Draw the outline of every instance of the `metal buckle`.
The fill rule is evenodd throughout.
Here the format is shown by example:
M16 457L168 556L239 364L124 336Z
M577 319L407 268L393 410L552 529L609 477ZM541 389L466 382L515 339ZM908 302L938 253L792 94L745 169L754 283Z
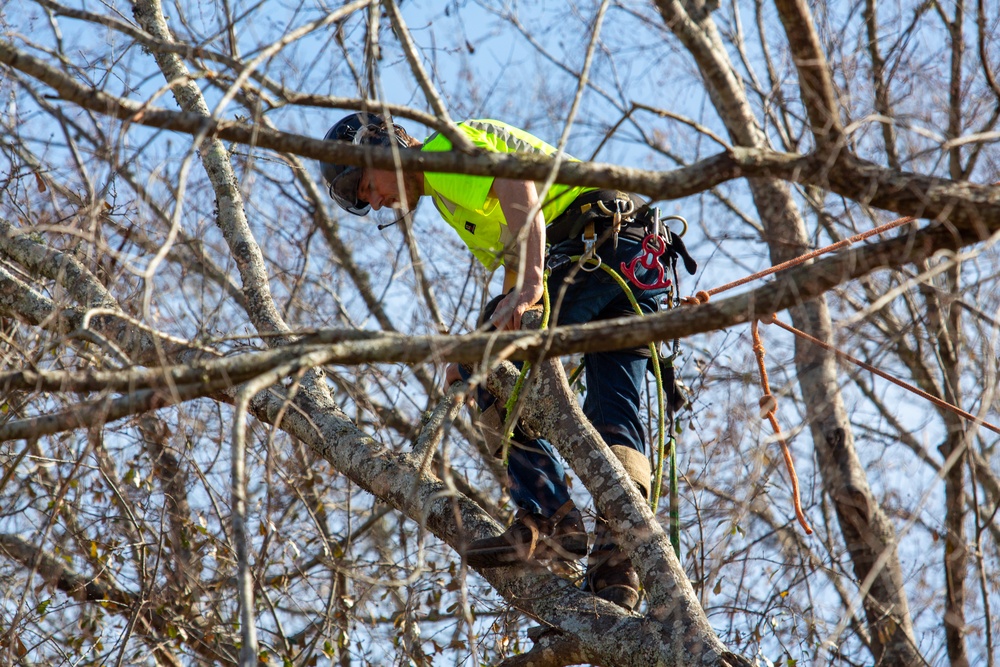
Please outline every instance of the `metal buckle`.
M545 263L545 268L550 271L555 271L568 264L572 261L570 255L560 254L555 254L547 256Z
M587 224L581 239L584 246L584 251L581 257L581 263L580 268L585 271L592 272L600 268L603 260L596 254L597 236L593 222ZM596 265L589 264L592 260L596 260Z

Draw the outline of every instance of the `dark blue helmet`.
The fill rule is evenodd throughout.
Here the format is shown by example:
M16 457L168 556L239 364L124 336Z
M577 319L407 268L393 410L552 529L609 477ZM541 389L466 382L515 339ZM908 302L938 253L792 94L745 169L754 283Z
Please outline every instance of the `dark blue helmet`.
M326 134L323 139L348 142L359 145L388 146L392 143L385 119L380 115L362 112L358 112L345 117L336 123ZM345 210L356 215L366 215L370 209L369 203L359 198L358 189L362 173L362 167L321 162L321 172L328 185L331 197ZM397 135L397 143L402 146L407 146L406 141Z

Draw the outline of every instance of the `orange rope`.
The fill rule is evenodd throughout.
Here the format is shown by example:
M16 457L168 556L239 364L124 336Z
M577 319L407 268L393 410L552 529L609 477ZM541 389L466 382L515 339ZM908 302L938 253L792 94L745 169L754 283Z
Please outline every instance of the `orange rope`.
M784 323L771 315L771 321L778 326L796 335L817 345L841 358L846 360L896 385L929 401L940 408L947 410L972 422L1000 434L1000 428L948 402L894 377L885 372L842 351L790 325Z
M807 534L812 534L813 530L806 518L801 506L799 483L791 454L775 415L777 407L777 402L770 390L768 377L764 361L765 351L764 346L759 334L757 320L753 320L751 324L751 332L753 340L753 349L758 365L763 395L759 401L762 418L766 417L769 421L781 447L785 463L791 482L794 508L798 522Z
M740 279L708 290L699 291L693 296L681 297L681 303L689 305L699 305L708 303L711 296L802 264L811 259L916 221L913 216L905 216L885 224L771 267ZM780 426L776 418L777 401L771 393L764 359L765 351L758 329L758 320L754 319L751 324L754 351L758 365L763 395L759 401L762 417L768 419L780 444L791 483L796 517L807 534L813 532L802 510L798 480L789 448L781 433ZM758 318L764 323L774 323L790 332L814 343L842 358L847 360L939 406L1000 434L1000 429L951 404L891 376L797 329L781 322L772 314Z
M915 222L917 218L906 216L827 246L814 250L795 258L727 284L711 289L704 293L706 297L714 295L781 271L796 266L816 257L845 247L903 225ZM699 303L705 303L708 299L701 301L699 295L703 293L699 291L696 295Z

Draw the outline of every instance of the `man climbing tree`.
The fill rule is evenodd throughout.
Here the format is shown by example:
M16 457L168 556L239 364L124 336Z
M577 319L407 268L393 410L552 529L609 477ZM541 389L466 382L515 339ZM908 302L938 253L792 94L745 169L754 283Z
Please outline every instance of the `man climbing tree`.
M0 664L335 665L732 665L740 653L759 665L979 665L997 655L996 610L1000 608L1000 490L996 367L1000 294L1000 182L996 3L830 3L679 0L554 2L346 0L342 3L22 0L0 8L0 376ZM466 331L484 302L479 263L511 273L491 324L507 330L539 293L538 248L557 245L555 221L595 187L645 196L698 221L684 240L711 264L692 291L712 292L710 302L665 313L534 330L436 336L439 322ZM684 374L700 397L682 423L679 551L606 442L639 455L632 442L554 405L581 408L569 390L554 400L544 374L562 372L559 356L676 338L691 352ZM595 563L621 578L600 594L629 602L633 566L643 586L640 606L629 611L541 568L487 566L581 556L581 535L552 486L511 489L525 509L514 531L491 477L508 478L460 413L467 384L441 391L440 362L490 365L472 377L502 399L486 413L498 424L519 376L506 357L530 362L508 458L514 477L550 481L546 457L523 446L543 437L585 486L628 564ZM442 152L321 140L335 109L372 110L435 130ZM405 246L337 208L317 174L316 160L343 166L345 197L389 208L432 197L441 214L418 210ZM752 321L773 313L773 325L759 328L774 393L763 416L780 419L799 469L811 537L797 528L770 429L761 429ZM500 117L545 138L564 133L575 163L498 139L483 150L446 110L465 118ZM551 264L551 321L565 323L580 290L609 278L594 260ZM844 352L940 400L932 404L845 360ZM503 221L456 217L454 233L440 219L489 200ZM631 249L627 225L593 255L610 264ZM365 123L359 142L393 144L394 128ZM602 198L597 233L632 196ZM570 257L584 254L586 228L572 231ZM760 282L743 283L751 273L799 263ZM912 222L872 236L900 216ZM786 323L820 342L779 330ZM529 625L558 630L532 638ZM605 377L590 371L590 393Z
M523 314L541 301L545 291L554 296L553 323L574 324L635 314L628 294L601 267L632 266L630 290L642 312L654 312L670 285L664 270L681 255L690 273L697 269L679 238L659 229L658 214L634 195L612 190L554 184L546 188L532 181L497 179L487 176L391 170L321 163L331 196L343 209L358 215L385 207L409 211L421 196L430 196L440 214L487 269L503 268L503 294L488 303L481 318L491 329L518 330ZM505 413L494 396L480 389L479 402L488 431L498 435L491 444L495 455L505 457L511 496L519 509L515 521L503 535L473 540L464 551L471 567L486 568L552 559L573 561L587 554L587 537L582 515L570 498L563 468L550 443L516 428L508 449L503 435ZM650 469L640 415L640 399L650 354L647 346L585 355L587 390L584 412L646 498L650 497ZM640 581L635 569L615 542L604 518L597 516L594 544L588 560L584 588L631 611L638 604ZM452 142L439 132L420 144L399 127L374 114L358 113L343 118L328 131L325 139L435 153L452 150ZM524 131L494 120L467 120L457 127L478 148L504 153L527 152L553 156L557 149ZM636 262L645 252L642 239L651 235L669 253L661 262ZM469 373L452 364L446 381L469 378Z

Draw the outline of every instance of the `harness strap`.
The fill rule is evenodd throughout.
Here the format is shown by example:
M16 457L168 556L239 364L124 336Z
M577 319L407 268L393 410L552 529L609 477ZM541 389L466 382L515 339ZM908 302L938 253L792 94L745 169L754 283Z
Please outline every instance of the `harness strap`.
M571 512L575 507L573 500L569 500L558 508L554 514L549 518L553 526L557 524Z
M581 269L587 272L592 272L597 270L601 265L602 261L600 256L596 254L597 238L595 219L591 219L586 222L583 234L581 238L584 245L583 257L596 261L596 266L585 260L581 265Z
M589 212L595 206L600 202L605 204L609 208L614 208L614 201L632 202L635 196L623 191L617 190L608 190L594 190L583 194L577 197L561 215L577 215Z
M546 231L547 243L555 245L572 238L579 238L587 222L595 222L597 234L613 224L619 232L621 228L638 227L637 233L641 232L641 226L632 224L642 216L636 215L644 210L644 204L638 196L617 190L595 190L580 195L558 216L547 225Z
M537 547L540 535L540 529L534 517L531 513L520 513L518 517L524 526L528 529L530 537L527 552L524 557L529 560L533 558Z

